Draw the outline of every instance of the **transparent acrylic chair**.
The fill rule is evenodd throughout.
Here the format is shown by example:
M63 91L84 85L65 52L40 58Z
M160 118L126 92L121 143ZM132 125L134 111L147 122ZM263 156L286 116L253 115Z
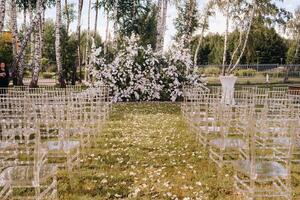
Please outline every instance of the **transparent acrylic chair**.
M211 138L216 134L220 132L219 117L217 114L218 112L218 106L220 103L221 99L219 94L203 94L200 99L198 103L198 107L197 108L198 110L193 118L195 129L197 133L199 141L203 146L207 146L209 142L210 138Z
M209 144L210 148L209 155L210 159L212 160L220 167L227 163L230 163L235 160L242 159L247 159L247 153L249 150L249 135L247 135L248 122L247 115L253 112L253 107L250 103L248 106L237 106L233 107L222 104L218 108L219 122L220 126L220 130L219 134L217 134L215 138L210 140Z
M67 168L70 172L75 166L79 166L80 146L80 141L73 137L73 129L76 127L72 127L74 114L74 109L71 97L61 96L60 98L56 98L48 104L43 107L43 111L41 117L41 122L46 129L46 133L45 130L42 135L44 139L43 144L47 146L48 150L48 156L52 163L54 163L61 167Z
M287 121L280 121L275 118L268 118L268 111L267 109L259 116L253 116L249 115L249 125L248 129L250 137L249 156L244 160L240 160L233 162L233 164L235 171L235 188L248 199L291 199L291 177L290 166L292 146L292 142L296 124L295 120L291 120L286 116ZM281 137L287 138L287 142L280 144L277 142L277 138L283 138Z
M3 131L4 135L7 130L10 135L14 132L15 144L17 146L15 150L18 154L18 159L16 160L14 165L8 165L1 171L0 178L0 183L4 190L8 188L8 192L6 194L7 199L57 199L57 180L56 175L57 169L56 165L51 165L47 163L47 149L41 144L39 130L36 126L35 128L36 123L31 119L23 121L21 125L8 125L9 129Z

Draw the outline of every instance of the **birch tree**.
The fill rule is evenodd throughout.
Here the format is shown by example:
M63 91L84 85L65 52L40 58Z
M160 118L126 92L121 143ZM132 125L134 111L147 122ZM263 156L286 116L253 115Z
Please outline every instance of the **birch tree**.
M41 32L42 13L43 7L42 2L41 0L37 0L36 5L36 9L40 11L36 13L37 20L36 25L36 29L34 33L35 40L35 44L34 46L35 50L34 54L32 70L32 78L29 87L33 88L38 87L38 83L39 75L41 68L41 56L42 58L41 50L42 52L41 45L41 40L42 34L41 36L42 30Z
M99 0L96 0L95 4L94 5L95 13L95 17L94 32L94 39L96 37L98 24L98 18L99 14L100 4Z
M89 0L88 9L88 24L86 46L86 50L85 54L86 53L85 67L85 71L84 78L85 76L85 81L87 81L88 77L87 72L88 74L87 70L90 63L90 52L91 54L90 45L90 22L91 14L92 0Z
M61 0L56 0L56 14L55 33L55 45L56 61L58 78L59 86L62 88L66 87L65 86L64 74L62 64L61 45L61 34L62 22Z
M300 7L298 7L295 11L293 18L288 22L287 26L288 34L292 37L295 42L296 46L294 54L292 61L292 63L296 64L299 60L299 56L300 40Z
M81 75L82 71L81 66L81 20L83 5L83 0L78 0L78 10L77 27L77 65L79 69L79 80L81 83ZM74 85L75 85L76 79L76 71L77 67L75 65L75 69L73 70L72 83Z
M4 27L6 8L6 0L0 0L0 31L1 33Z
M209 0L208 2L203 9L200 16L199 25L200 33L196 36L197 38L197 46L194 55L194 61L193 59L194 65L197 65L198 61L198 56L201 45L202 45L205 32L206 31L208 30L209 26L209 17L213 15L214 13L213 9L214 7L214 0Z

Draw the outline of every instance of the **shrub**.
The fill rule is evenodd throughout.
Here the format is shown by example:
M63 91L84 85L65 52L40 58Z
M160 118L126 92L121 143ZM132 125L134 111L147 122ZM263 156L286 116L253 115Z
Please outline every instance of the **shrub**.
M124 43L112 61L107 60L104 53L101 48L97 49L93 49L91 60L94 65L94 68L90 69L92 75L97 80L96 84L108 84L113 94L114 101L163 100L170 100L174 101L181 97L183 85L187 84L187 85L191 84L195 85L200 84L200 77L195 73L189 50L183 47L183 43L175 43L165 56L154 52L150 45L146 47L140 46L138 44L138 37L133 35L129 38L125 38Z
M218 67L212 66L208 66L210 67L206 67L204 70L204 74L207 76L219 76L221 72L221 69Z
M51 65L47 68L47 72L49 72L56 73L57 69L56 65Z
M241 70L237 70L235 73L236 76L248 77L252 77L256 75L257 71L256 73L256 70L252 69L239 69Z
M50 79L54 77L56 75L54 73L48 72L44 72L43 74L42 72L42 77L46 79Z

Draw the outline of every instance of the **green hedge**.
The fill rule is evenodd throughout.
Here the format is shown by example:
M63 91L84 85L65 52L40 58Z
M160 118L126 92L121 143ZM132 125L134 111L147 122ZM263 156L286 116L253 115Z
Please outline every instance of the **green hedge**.
M46 79L49 79L54 78L55 74L55 73L48 72L44 72L43 74L42 72L42 77Z
M219 67L209 66L210 67L206 67L203 72L206 76L219 76L221 72L221 69Z
M235 73L236 76L247 77L254 77L256 75L257 71L253 69L240 69L239 71L238 69Z

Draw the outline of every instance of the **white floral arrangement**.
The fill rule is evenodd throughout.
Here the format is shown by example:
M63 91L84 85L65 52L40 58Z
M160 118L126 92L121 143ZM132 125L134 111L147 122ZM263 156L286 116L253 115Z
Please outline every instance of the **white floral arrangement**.
M93 85L101 85L105 84L110 87L114 101L144 101L161 100L163 93L170 101L175 101L182 96L182 91L183 85L192 85L196 86L203 83L203 80L197 74L192 62L190 50L184 47L182 42L175 43L165 55L161 55L153 51L150 45L146 47L140 46L138 45L139 37L133 34L131 37L125 37L123 47L118 50L112 62L108 62L103 55L103 50L100 46L97 50L93 45L91 58L92 66L90 70L91 75L95 81Z

